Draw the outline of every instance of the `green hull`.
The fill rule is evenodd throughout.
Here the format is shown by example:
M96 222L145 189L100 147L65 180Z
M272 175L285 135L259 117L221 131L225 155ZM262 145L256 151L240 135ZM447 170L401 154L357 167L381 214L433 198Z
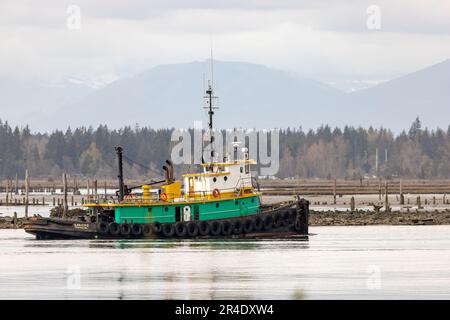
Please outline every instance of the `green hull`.
M211 201L206 202L184 203L171 203L166 205L132 206L120 206L115 208L115 221L118 223L128 222L141 223L149 223L158 222L162 223L169 222L183 221L183 212L186 206L190 208L191 216L191 220L209 220L233 218L255 214L259 212L260 204L258 196L252 196L238 199Z

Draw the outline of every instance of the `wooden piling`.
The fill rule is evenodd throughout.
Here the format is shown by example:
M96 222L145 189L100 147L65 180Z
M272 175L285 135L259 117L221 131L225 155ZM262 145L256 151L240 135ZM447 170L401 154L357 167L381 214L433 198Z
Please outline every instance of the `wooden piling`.
M355 210L355 200L354 196L352 196L350 202L350 211L353 213Z
M18 191L18 175L16 172L15 181L15 193L17 196L19 192Z
M7 178L6 183L6 197L5 202L7 206L9 203L9 183Z
M97 201L98 191L98 183L96 178L94 181L94 197L95 201Z
M400 201L399 200L400 204L400 205L404 205L404 201L403 188L403 182L401 178L400 180L400 187L399 185L400 191L399 197Z
M382 197L382 192L381 183L381 179L380 177L378 187L379 191L378 189L379 193L379 201L381 201Z
M385 212L390 212L389 199L388 195L389 193L388 187L388 183L386 179L385 184Z
M337 191L336 193L337 185L337 181L338 180L334 179L333 190L333 202L335 206L337 202L336 196L337 198ZM106 197L106 188L105 190L105 199Z
M17 212L14 212L13 217L13 222L14 228L17 228L18 225Z
M26 169L25 172L25 219L28 219L28 214L29 196L29 180L28 169Z
M12 203L13 197L13 180L11 179L9 179L9 187L10 185L9 189L10 193L10 199Z
M63 218L66 218L68 210L68 206L67 191L68 193L67 186L67 175L65 171L63 174L63 191L64 195L63 200Z

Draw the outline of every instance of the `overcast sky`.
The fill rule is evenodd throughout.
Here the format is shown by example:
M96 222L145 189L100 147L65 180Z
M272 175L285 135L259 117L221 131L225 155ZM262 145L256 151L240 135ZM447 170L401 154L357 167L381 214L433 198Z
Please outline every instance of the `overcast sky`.
M54 79L74 76L108 79L134 74L161 63L177 63L208 58L212 40L215 58L219 60L245 61L263 64L325 81L349 79L389 79L450 58L450 0L331 1L309 0L255 0L249 1L225 0L221 1L207 0L184 1L180 0L53 0L0 0L0 75L8 75ZM366 12L370 5L377 5L380 10L380 29L368 29L367 20L374 16ZM67 12L69 5L77 5L81 11L80 29L73 29L73 11Z

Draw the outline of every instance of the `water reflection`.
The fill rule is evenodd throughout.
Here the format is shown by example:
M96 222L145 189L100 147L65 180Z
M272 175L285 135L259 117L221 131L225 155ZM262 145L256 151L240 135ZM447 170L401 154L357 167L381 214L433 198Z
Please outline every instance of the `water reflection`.
M163 240L53 240L36 241L21 230L0 230L0 298L38 299L267 299L354 298L450 298L450 226L391 227L387 226L372 226L368 227L327 227L313 228L317 235L307 240L193 240L185 241ZM379 270L380 289L374 289L368 286L368 270ZM79 275L67 271L79 269Z
M257 240L233 239L229 240L225 239L219 240L193 240L189 239L185 240L135 240L131 239L127 240L43 240L27 239L23 247L30 248L68 248L81 247L108 249L151 249L155 248L164 249L181 249L186 248L187 250L196 249L227 250L255 250L262 247L267 248L271 246L278 248L294 247L308 249L308 239L282 240L271 240L263 239Z

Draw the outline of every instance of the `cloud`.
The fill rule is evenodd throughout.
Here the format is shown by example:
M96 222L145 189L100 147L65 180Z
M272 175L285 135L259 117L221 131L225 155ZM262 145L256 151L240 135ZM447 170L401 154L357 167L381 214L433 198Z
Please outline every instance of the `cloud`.
M424 67L450 57L450 2L444 0L416 1L399 0L393 1L290 1L286 0L218 1L195 0L191 1L160 0L146 1L142 0L60 1L55 5L55 1L3 0L0 4L0 50L1 54L0 67L1 73L15 76L56 78L71 75L79 75L96 77L133 74L161 63L173 63L204 59L208 56L212 37L216 57L222 60L237 60L255 62L321 79L332 80L341 78L350 79L366 78L377 79L392 77ZM381 30L371 31L366 28L367 6L377 4L381 11ZM78 5L81 10L81 30L68 30L66 24L68 4Z

